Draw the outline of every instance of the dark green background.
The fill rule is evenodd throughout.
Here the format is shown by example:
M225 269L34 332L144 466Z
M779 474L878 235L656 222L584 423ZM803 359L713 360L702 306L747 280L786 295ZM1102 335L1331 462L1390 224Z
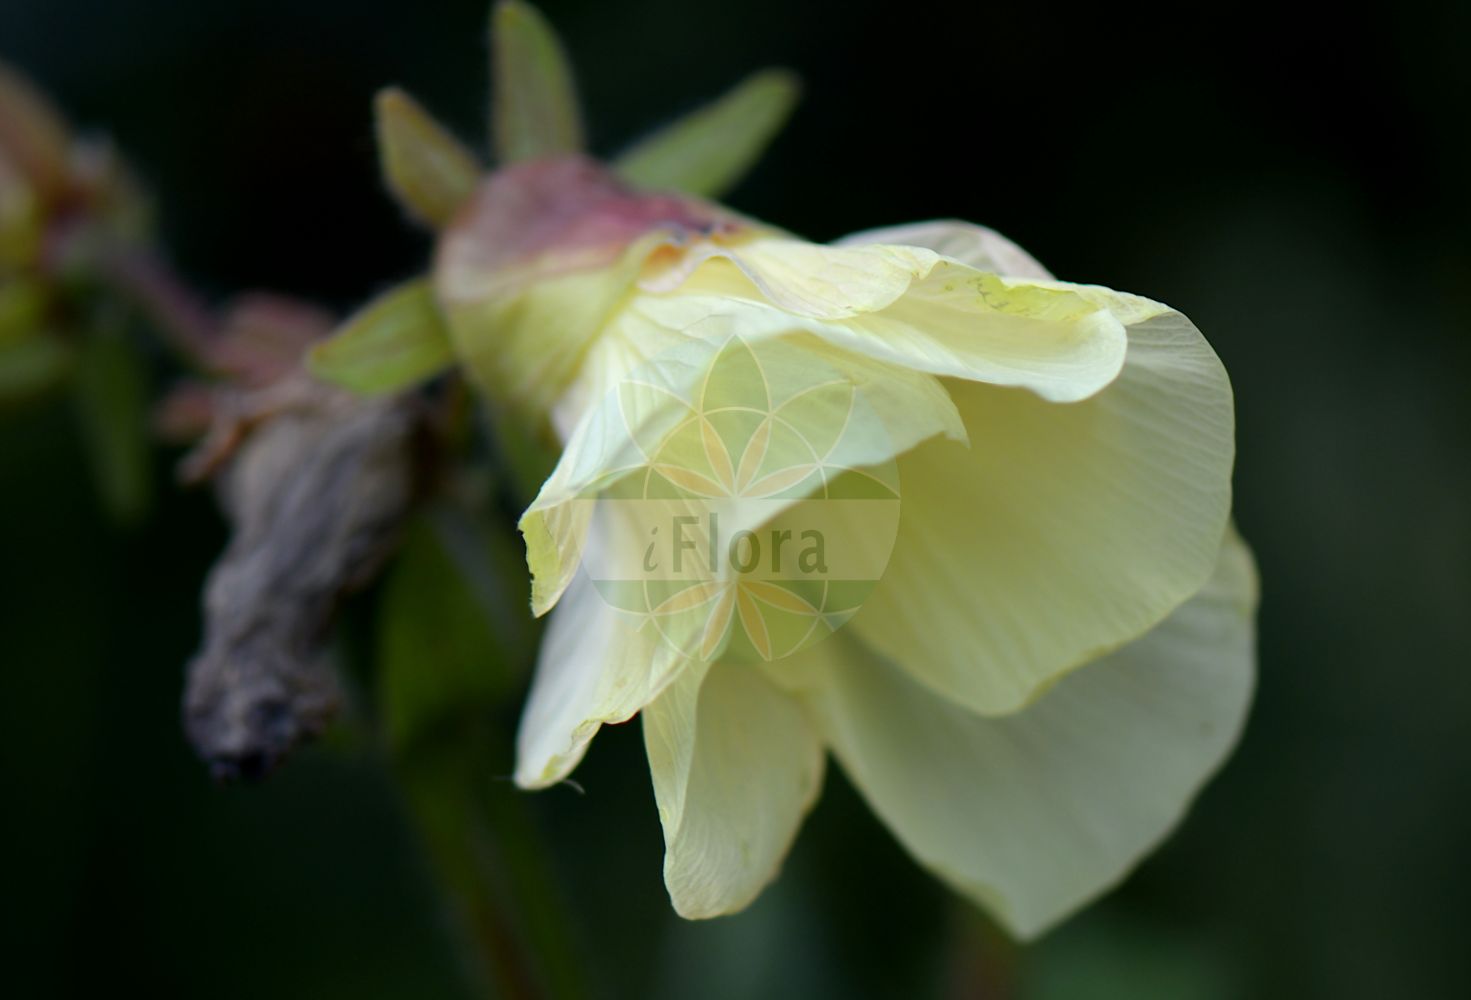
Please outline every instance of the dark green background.
M1241 748L1177 836L1122 889L1032 949L1009 955L979 921L916 870L834 773L780 883L743 918L687 926L669 915L660 880L660 836L636 726L606 732L577 776L587 795L556 789L533 800L599 996L953 996L979 961L1004 995L1033 998L1444 997L1465 995L1471 916L1471 300L1468 6L1409 3L1315 15L1258 3L1144 14L1109 5L730 2L548 2L578 62L597 147L606 151L765 63L797 67L809 84L802 111L733 204L819 240L872 225L949 215L986 223L1019 240L1063 277L1134 290L1184 309L1210 337L1233 375L1239 407L1238 517L1264 576L1260 697ZM160 506L142 529L118 534L96 509L66 400L0 416L0 748L4 819L0 988L14 996L82 996L137 987L150 997L463 997L453 947L379 750L349 727L335 748L305 752L262 788L214 788L183 743L176 720L181 668L198 640L197 589L224 536L207 495L173 493L159 464ZM165 238L181 268L213 294L266 286L345 307L421 266L428 248L380 192L368 103L380 84L403 83L466 136L483 135L485 3L6 0L0 8L0 55L32 73L76 121L115 135L157 196Z

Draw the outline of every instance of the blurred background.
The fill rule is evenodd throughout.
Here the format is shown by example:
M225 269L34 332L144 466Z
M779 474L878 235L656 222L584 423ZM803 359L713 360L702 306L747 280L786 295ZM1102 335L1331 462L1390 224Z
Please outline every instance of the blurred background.
M1017 240L1063 277L1141 292L1185 310L1210 337L1232 374L1239 406L1238 521L1259 556L1264 583L1259 697L1242 745L1174 838L1123 887L1034 946L1017 949L913 866L834 770L780 882L741 918L686 925L670 913L660 878L662 844L637 726L606 730L569 787L530 797L493 785L547 848L546 882L569 914L578 975L597 998L671 997L1363 998L1463 996L1471 896L1471 283L1470 5L1414 2L1320 14L1257 3L1143 14L1113 6L545 0L576 61L595 147L606 153L765 64L793 66L808 84L802 109L732 203L816 240L898 221L954 216L988 224ZM177 715L183 665L199 643L198 588L226 533L207 491L178 492L160 455L153 512L135 529L117 530L97 506L67 398L0 415L0 779L3 783L4 985L12 996L87 996L139 988L152 997L464 998L472 995L385 752L355 717L259 787L215 787L183 741ZM380 189L369 104L380 85L401 83L467 139L485 135L487 0L6 0L0 7L0 56L30 74L80 127L113 135L156 198L163 240L179 268L213 296L266 287L344 309L423 267L429 247ZM515 697L486 744L487 774L508 774ZM371 618L371 593L348 616Z

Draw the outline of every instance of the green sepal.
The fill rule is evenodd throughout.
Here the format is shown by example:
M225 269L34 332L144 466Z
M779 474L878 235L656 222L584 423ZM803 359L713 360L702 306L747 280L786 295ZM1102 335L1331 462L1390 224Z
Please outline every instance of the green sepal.
M454 364L455 355L428 278L409 281L381 295L344 322L330 338L314 346L307 354L307 369L320 380L365 395L380 395L406 390L437 375Z
M583 131L572 69L559 39L541 14L533 6L514 0L503 0L494 7L491 24L494 90L492 132L499 161L506 164L541 157L578 153L583 149Z
M753 74L720 98L644 138L617 158L613 165L618 174L635 185L654 190L678 190L706 197L718 197L730 189L749 171L793 111L800 96L800 82L793 73L780 69L768 69Z
M375 115L381 165L385 181L402 206L418 220L434 227L445 226L472 194L481 169L474 155L407 93L397 88L384 88L375 98Z

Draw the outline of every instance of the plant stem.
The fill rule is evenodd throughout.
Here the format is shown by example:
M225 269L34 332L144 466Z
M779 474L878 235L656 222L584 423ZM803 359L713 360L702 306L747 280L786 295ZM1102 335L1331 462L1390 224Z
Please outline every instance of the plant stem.
M212 367L219 325L217 317L203 301L161 256L148 249L130 248L124 251L104 255L101 271L110 284L145 314L164 340L189 367L206 370Z
M506 1000L573 1000L587 995L566 920L534 827L516 790L492 772L485 762L494 760L496 747L505 745L488 722L467 718L448 723L433 735L396 754L395 767L440 884L459 923L476 978Z

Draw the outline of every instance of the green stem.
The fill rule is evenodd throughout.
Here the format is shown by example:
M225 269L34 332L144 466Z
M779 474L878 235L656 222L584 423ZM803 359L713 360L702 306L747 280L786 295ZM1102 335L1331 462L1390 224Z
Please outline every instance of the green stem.
M476 977L496 995L512 1000L572 1000L586 995L568 925L533 823L517 790L496 776L484 762L495 760L498 741L490 724L468 719L449 721L432 736L397 754L395 767L440 884L459 922Z

